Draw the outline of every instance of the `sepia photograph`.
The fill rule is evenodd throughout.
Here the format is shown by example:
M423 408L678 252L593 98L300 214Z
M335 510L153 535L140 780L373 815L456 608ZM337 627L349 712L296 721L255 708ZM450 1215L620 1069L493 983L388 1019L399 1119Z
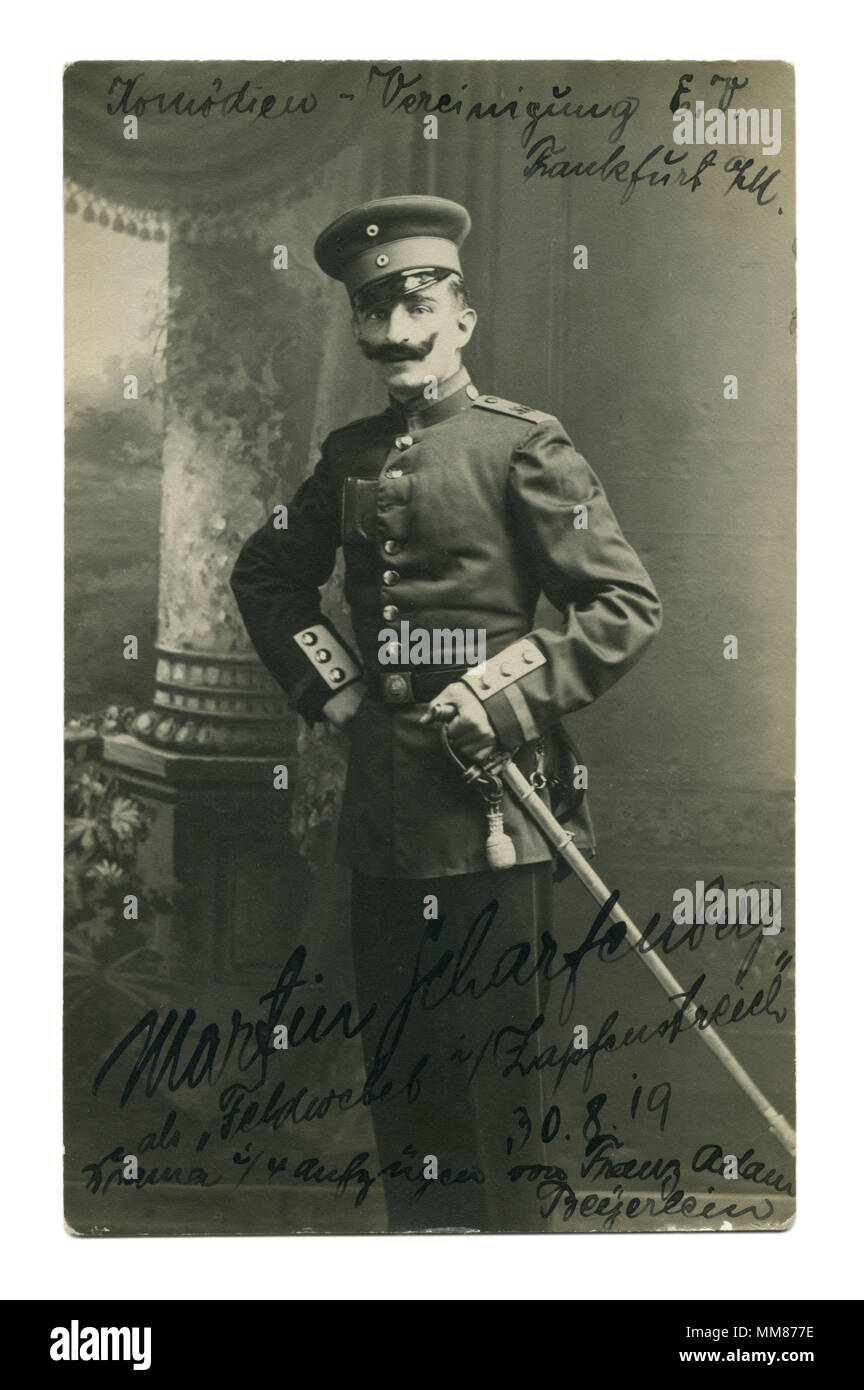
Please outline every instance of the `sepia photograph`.
M796 491L795 72L787 61L435 60L72 61L63 72L66 515L65 648L64 1213L74 1237L461 1235L786 1232L795 1220L795 517Z

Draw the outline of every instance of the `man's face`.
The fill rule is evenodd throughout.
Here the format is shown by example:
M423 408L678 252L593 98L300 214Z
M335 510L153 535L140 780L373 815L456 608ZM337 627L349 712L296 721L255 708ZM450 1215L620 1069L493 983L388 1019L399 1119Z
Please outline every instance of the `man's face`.
M476 317L474 310L460 307L446 281L439 282L378 308L356 311L353 320L354 335L365 356L371 360L377 374L394 396L405 399L423 390L426 378L432 376L442 382L459 370L462 352L472 335Z

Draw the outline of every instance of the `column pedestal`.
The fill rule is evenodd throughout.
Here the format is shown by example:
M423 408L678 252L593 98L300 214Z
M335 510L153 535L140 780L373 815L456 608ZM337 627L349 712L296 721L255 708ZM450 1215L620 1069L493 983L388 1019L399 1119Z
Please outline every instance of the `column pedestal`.
M115 769L125 790L143 802L150 821L149 833L139 849L139 869L147 884L175 892L175 910L153 924L152 944L171 961L171 976L176 981L194 979L197 988L224 983L270 985L293 945L304 937L304 919L314 898L315 876L291 832L292 792L273 788L273 757L218 757L180 753L151 747L128 735L108 735L104 741L104 761Z

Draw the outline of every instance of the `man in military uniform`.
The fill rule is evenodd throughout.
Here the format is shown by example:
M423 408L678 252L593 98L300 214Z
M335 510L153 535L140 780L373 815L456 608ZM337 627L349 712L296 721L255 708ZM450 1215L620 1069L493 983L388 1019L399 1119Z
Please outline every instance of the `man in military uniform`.
M550 929L552 853L538 830L517 807L504 801L504 827L515 848L513 867L490 870L483 803L442 748L437 725L446 720L451 746L464 764L507 749L525 773L548 772L563 747L559 717L589 705L632 666L660 626L660 604L646 571L620 531L600 484L555 417L478 391L461 362L477 321L462 279L459 249L471 226L466 209L443 198L418 196L382 199L351 210L324 230L314 246L318 265L348 289L355 340L389 390L388 408L329 434L316 469L297 490L285 530L266 524L244 545L231 580L255 649L306 721L327 719L347 730L351 746L338 840L338 856L353 867L351 928L359 1008L375 1012L363 1035L379 1161L392 1230L444 1229L523 1230L541 1227L535 1192L509 1176L517 1114L537 1133L542 1117L540 1071L526 1063L545 1004L543 971L511 968L521 950L536 963L542 931ZM418 666L393 639L406 620L412 635L441 631L485 633L486 665ZM342 545L354 646L321 614L320 595ZM590 822L584 801L571 810L575 844L592 849ZM560 628L533 626L541 592L563 616Z

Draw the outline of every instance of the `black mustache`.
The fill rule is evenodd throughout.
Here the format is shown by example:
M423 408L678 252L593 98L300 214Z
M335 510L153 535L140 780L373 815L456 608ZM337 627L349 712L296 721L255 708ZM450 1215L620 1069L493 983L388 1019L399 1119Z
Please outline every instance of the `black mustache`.
M416 346L404 344L392 344L374 345L361 339L360 344L361 350L366 358L374 361L393 362L407 360L422 360L430 354L438 335L434 334Z

